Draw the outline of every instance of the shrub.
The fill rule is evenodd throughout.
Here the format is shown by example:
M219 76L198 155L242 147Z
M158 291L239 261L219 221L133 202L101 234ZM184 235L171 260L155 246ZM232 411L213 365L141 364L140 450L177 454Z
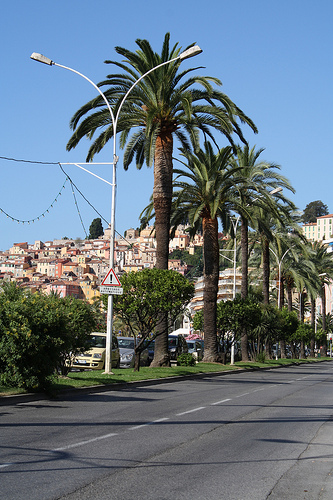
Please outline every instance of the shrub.
M192 354L190 353L181 353L177 358L177 365L180 366L195 366L196 362L196 361Z
M90 332L94 329L95 321L90 305L77 299L69 298L61 298L55 295L49 296L24 290L13 283L6 283L1 287L0 298L0 382L6 386L22 387L28 390L48 390L53 376L57 368L63 365L69 352L78 352L86 347L86 342Z
M256 361L260 363L265 363L266 359L266 356L264 352L259 352L256 357Z

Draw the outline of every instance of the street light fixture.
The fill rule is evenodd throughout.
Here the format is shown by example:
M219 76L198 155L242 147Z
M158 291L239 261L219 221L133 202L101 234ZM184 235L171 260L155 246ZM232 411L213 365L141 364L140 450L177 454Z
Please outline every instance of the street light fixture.
M113 269L114 265L115 229L115 206L116 184L116 168L119 157L116 154L116 142L117 124L120 112L126 99L129 94L138 83L150 73L161 67L177 60L181 61L199 54L203 51L197 44L184 51L174 58L164 62L152 68L136 80L124 96L120 104L115 117L106 97L96 84L83 74L69 67L64 66L55 62L44 55L34 52L30 57L34 60L50 66L57 66L77 74L86 80L96 89L103 99L109 111L113 127L113 158L112 195L111 208L110 237L110 269ZM113 295L109 293L108 298L107 321L106 352L105 367L105 373L111 373L112 363L111 349L112 343L113 317Z

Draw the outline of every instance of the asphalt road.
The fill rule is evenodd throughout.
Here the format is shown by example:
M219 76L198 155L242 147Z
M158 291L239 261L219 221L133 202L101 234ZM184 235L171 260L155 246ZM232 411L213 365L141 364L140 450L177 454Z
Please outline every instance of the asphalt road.
M0 467L0 498L4 500L44 500L64 498L74 500L142 500L206 500L316 499L327 500L333 498L333 362L325 362L277 369L240 373L148 385L87 395L82 393L53 401L43 400L0 406L1 444Z

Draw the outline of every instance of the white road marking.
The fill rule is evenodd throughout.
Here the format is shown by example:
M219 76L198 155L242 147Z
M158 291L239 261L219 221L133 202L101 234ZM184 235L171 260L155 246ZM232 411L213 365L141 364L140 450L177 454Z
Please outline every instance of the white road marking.
M217 405L227 402L232 400L229 398L222 400L211 404L211 406Z
M180 416L191 413L207 408L205 407L197 407L199 408L195 408L184 412L178 413L177 412L176 416Z
M168 417L164 417L151 422L148 422L144 424L142 424L135 426L129 428L130 431L138 429L144 427L158 423L169 420L169 418Z
M51 452L56 452L63 451L77 447L92 443L101 440L116 436L119 433L110 433L105 435L96 437L91 439L75 443L51 450Z

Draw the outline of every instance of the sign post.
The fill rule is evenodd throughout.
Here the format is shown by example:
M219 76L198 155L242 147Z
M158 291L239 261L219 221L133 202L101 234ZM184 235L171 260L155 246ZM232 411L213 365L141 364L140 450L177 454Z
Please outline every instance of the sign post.
M101 284L99 288L101 294L108 294L107 326L107 339L106 344L105 367L105 373L112 373L112 334L113 336L112 328L113 320L112 322L113 308L113 295L123 295L123 289L119 280L114 271L112 267L111 267Z
M111 268L105 277L100 286L100 293L105 294L118 295L122 295L123 293L123 289L120 282L113 269Z

